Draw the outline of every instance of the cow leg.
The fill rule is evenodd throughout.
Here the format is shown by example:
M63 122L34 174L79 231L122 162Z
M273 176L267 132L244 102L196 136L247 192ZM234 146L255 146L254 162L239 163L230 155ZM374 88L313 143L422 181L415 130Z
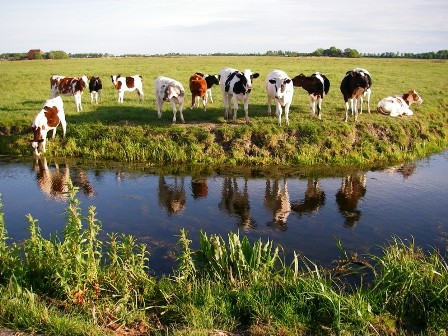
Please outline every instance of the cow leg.
M207 92L207 94L209 98L211 103L213 103L213 100L212 93L211 89L208 89Z
M276 102L276 115L278 119L278 126L281 126L282 108L281 104L277 101Z
M250 122L248 114L248 105L249 101L248 100L248 96L244 101L244 106L245 116L246 124L249 124ZM236 115L236 112L235 113Z
M224 117L226 121L228 119L229 111L229 106L230 104L229 99L227 93L223 92L222 94L223 98L223 102L225 110L224 113Z
M97 95L97 99L98 99L97 103L100 102L101 102L102 90L101 88L99 91L98 89Z
M157 110L158 118L161 118L162 114L162 112L161 114L163 104L163 100L157 95L156 101L157 105Z
M289 126L289 112L291 103L290 102L286 104L285 107L285 121L287 126Z
M268 112L268 116L271 116L271 98L272 97L268 96L267 101L268 109L267 114Z
M92 105L94 101L94 92L91 92L90 95L90 99Z
M368 112L370 115L370 98L371 92L370 88L366 90L366 96L367 106Z
M185 123L183 115L183 100L179 105L179 110L180 116L182 123Z
M80 102L80 98L76 93L74 96L75 105L78 113L79 112L81 112L79 111L83 109L82 108Z
M318 118L320 120L322 120L322 97L319 96L317 100L317 104Z
M358 99L354 98L356 99L352 99L352 115L354 115L354 119L356 123L357 122L358 116L358 106L357 108Z
M205 94L202 99L202 101L204 112L206 111L207 98L206 94Z
M124 92L122 91L118 91L118 103L122 103L123 102L123 98Z
M233 121L235 121L236 122L238 106L238 99L236 95L233 95L233 99L232 97L233 103L233 107L232 112L233 110ZM247 122L247 117L246 120ZM246 111L246 108L245 109Z
M345 102L345 120L343 121L348 122L348 114L349 106L349 102L347 99Z
M196 103L199 97L194 94L192 94L192 98L191 107L192 110L195 105L197 108L197 104Z

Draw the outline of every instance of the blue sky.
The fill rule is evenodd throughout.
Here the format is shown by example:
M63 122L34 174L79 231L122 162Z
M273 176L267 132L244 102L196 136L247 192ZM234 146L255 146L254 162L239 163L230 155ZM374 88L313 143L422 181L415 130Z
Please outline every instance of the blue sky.
M0 53L11 52L26 52L30 49L61 50L71 53L84 52L110 53L116 55L133 53L140 54L151 54L175 52L184 53L243 52L263 52L273 50L311 52L319 48L327 49L334 46L340 49L351 48L364 53L399 52L411 52L416 53L448 49L448 2L444 0L378 0L374 1L332 0L303 1L299 0L228 0L224 1L202 0L166 0L162 1L146 0L79 0L75 1L33 0L3 1L0 7Z

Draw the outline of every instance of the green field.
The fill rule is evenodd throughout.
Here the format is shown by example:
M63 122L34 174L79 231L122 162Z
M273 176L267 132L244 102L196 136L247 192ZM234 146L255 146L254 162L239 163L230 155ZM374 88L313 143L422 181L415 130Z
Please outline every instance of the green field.
M435 60L314 58L229 56L199 57L163 57L84 59L0 62L1 89L0 110L0 154L31 155L28 141L31 136L29 128L33 118L49 95L50 90L49 77L54 74L73 76L100 76L103 81L103 96L100 105L91 105L88 91L83 94L83 112L77 114L72 97L64 97L68 125L67 138L63 141L59 138L48 143L47 155L99 159L107 159L132 162L171 163L290 164L344 164L369 165L416 158L445 148L448 142L448 99L444 94L448 88L448 62ZM219 87L213 88L214 103L209 104L206 113L200 108L190 110L191 95L188 90L188 78L196 71L213 74L226 66L241 69L249 68L261 75L254 83L249 106L250 125L245 125L243 108L240 103L236 125L226 121ZM275 117L268 117L264 84L264 78L273 69L282 69L292 77L300 73L308 75L316 71L324 73L331 81L330 91L323 103L323 122L310 117L307 92L296 87L290 114L290 126L277 126ZM346 71L356 67L367 68L372 76L372 114L362 113L356 125L352 118L344 124L344 104L339 85ZM154 79L160 75L171 77L183 83L187 91L184 117L186 125L172 125L171 105L165 103L162 119L157 118L153 88ZM424 100L422 105L412 107L415 116L395 119L374 113L378 101L385 96L407 92L414 88ZM146 99L140 103L135 92L125 93L124 104L118 104L116 93L110 80L112 74L132 75L141 74Z

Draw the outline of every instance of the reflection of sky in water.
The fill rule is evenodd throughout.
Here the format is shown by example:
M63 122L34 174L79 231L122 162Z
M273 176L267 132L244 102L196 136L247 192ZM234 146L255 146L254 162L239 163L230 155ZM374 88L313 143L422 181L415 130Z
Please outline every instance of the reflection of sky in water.
M225 235L231 230L239 230L252 240L269 238L283 246L288 256L294 250L320 264L329 264L338 257L335 239L339 239L347 250L362 253L374 251L378 245L383 245L394 235L406 239L413 237L418 245L425 247L429 245L444 249L447 245L439 239L448 233L448 181L447 177L448 151L399 171L392 169L353 175L346 177L313 179L289 177L276 179L212 176L200 178L187 176L160 176L140 173L82 169L78 167L68 167L71 179L81 188L78 195L85 216L90 205L94 205L98 214L97 218L103 223L101 235L112 232L131 234L147 244L151 253L150 266L157 272L171 272L172 250L175 249L180 229L186 227L193 242L193 247L197 247L200 230ZM40 190L38 185L44 177L31 163L7 163L0 160L0 192L3 196L3 211L9 237L16 241L28 236L26 214L30 213L37 219L45 236L63 231L65 223L65 203ZM49 161L48 169L51 175L56 176L56 167ZM66 164L60 164L59 172L66 172Z

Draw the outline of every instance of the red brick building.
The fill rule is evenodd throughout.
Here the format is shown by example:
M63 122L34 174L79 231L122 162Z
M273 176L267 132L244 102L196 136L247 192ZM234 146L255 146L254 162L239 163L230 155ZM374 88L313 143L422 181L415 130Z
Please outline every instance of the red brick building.
M28 54L27 52L27 57L29 60L33 60L34 59L36 54L43 54L43 51L39 49L31 49L33 50L29 50Z

